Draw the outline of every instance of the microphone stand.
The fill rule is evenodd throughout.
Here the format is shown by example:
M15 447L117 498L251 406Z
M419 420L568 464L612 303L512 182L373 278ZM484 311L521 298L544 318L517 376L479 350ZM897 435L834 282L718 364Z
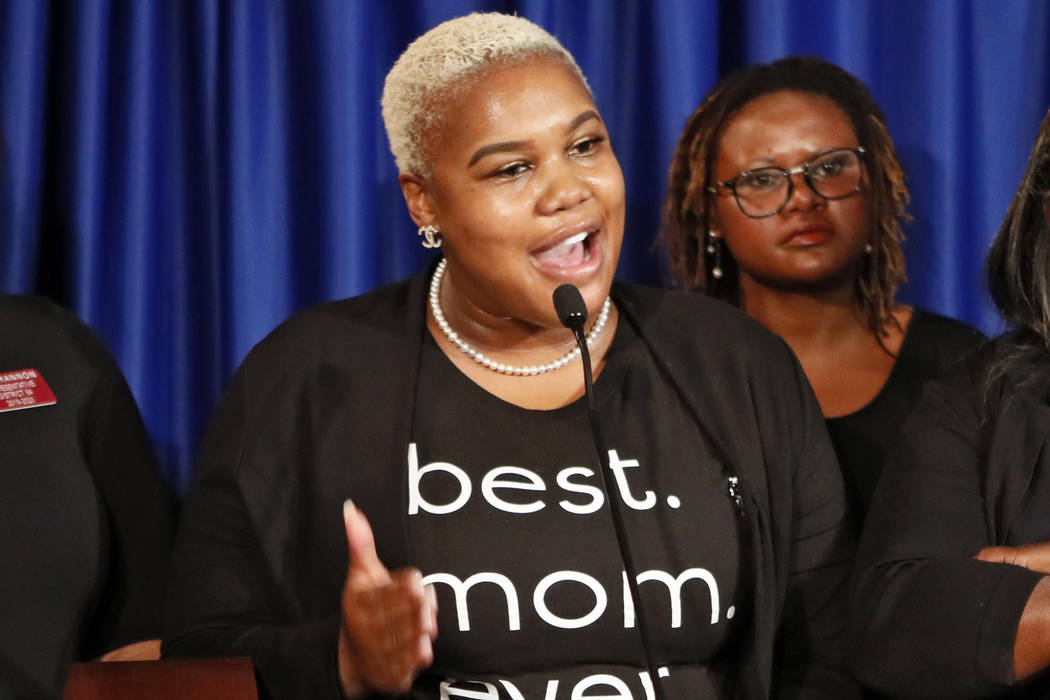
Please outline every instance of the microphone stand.
M629 591L633 600L636 618L648 669L656 700L665 700L662 683L653 654L651 636L637 582L637 569L630 548L620 502L616 499L609 485L615 478L612 473L609 457L609 451L603 428L598 415L594 394L592 369L589 350L584 331L587 314L586 306L578 289L572 284L563 284L555 290L553 299L556 310L562 322L572 333L581 351L588 415L594 442L598 453L601 477L625 570Z

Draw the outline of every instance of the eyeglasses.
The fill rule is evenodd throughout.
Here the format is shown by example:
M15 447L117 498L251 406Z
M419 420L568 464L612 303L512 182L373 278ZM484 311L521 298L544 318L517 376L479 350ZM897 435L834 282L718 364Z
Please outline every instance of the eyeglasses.
M779 213L790 199L793 193L793 175L801 173L809 187L818 195L826 199L839 199L847 197L860 190L863 172L861 162L865 149L861 147L836 149L819 155L791 169L785 169L773 166L759 168L746 171L706 189L715 195L722 187L731 190L741 211L747 216L753 218L765 218Z

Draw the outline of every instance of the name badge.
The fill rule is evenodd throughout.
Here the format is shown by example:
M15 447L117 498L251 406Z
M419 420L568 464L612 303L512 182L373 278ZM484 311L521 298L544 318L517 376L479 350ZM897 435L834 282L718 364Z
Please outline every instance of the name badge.
M57 398L40 373L34 369L25 369L12 371L0 372L0 413L52 405L57 403Z

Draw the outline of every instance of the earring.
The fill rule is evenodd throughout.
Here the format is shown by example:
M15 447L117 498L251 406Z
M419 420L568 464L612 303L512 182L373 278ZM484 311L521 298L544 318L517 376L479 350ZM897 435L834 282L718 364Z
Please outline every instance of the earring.
M440 231L433 225L420 226L417 234L423 238L422 247L429 249L439 248L442 243Z
M873 245L871 243L867 243L864 249L864 253L869 255L873 253L874 249Z
M720 239L712 229L707 232L707 241L705 249L706 254L713 258L712 263L709 268L713 278L721 280L724 273L722 266L722 248Z

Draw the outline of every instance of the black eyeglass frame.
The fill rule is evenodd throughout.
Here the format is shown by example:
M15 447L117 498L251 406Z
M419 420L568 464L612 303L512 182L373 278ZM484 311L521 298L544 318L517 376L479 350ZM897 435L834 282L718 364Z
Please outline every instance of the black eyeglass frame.
M862 167L865 161L864 157L866 150L862 145L854 148L845 147L833 149L814 156L806 161L790 169L781 168L776 166L765 166L741 172L732 178L716 183L714 187L708 186L704 188L709 192L717 195L722 188L729 189L732 193L740 211L749 218L766 218L776 215L785 207L792 197L794 189L793 175L801 173L810 189L816 194L824 199L835 200L846 198L860 191L863 180L863 175L855 188L849 192L836 196L830 197L820 192L813 183L808 168L816 161L834 153L846 151L853 152L857 157ZM786 195L783 202L773 211L767 214L755 215L747 212L741 202L736 189L738 179L761 170L776 170L785 176L787 183Z

